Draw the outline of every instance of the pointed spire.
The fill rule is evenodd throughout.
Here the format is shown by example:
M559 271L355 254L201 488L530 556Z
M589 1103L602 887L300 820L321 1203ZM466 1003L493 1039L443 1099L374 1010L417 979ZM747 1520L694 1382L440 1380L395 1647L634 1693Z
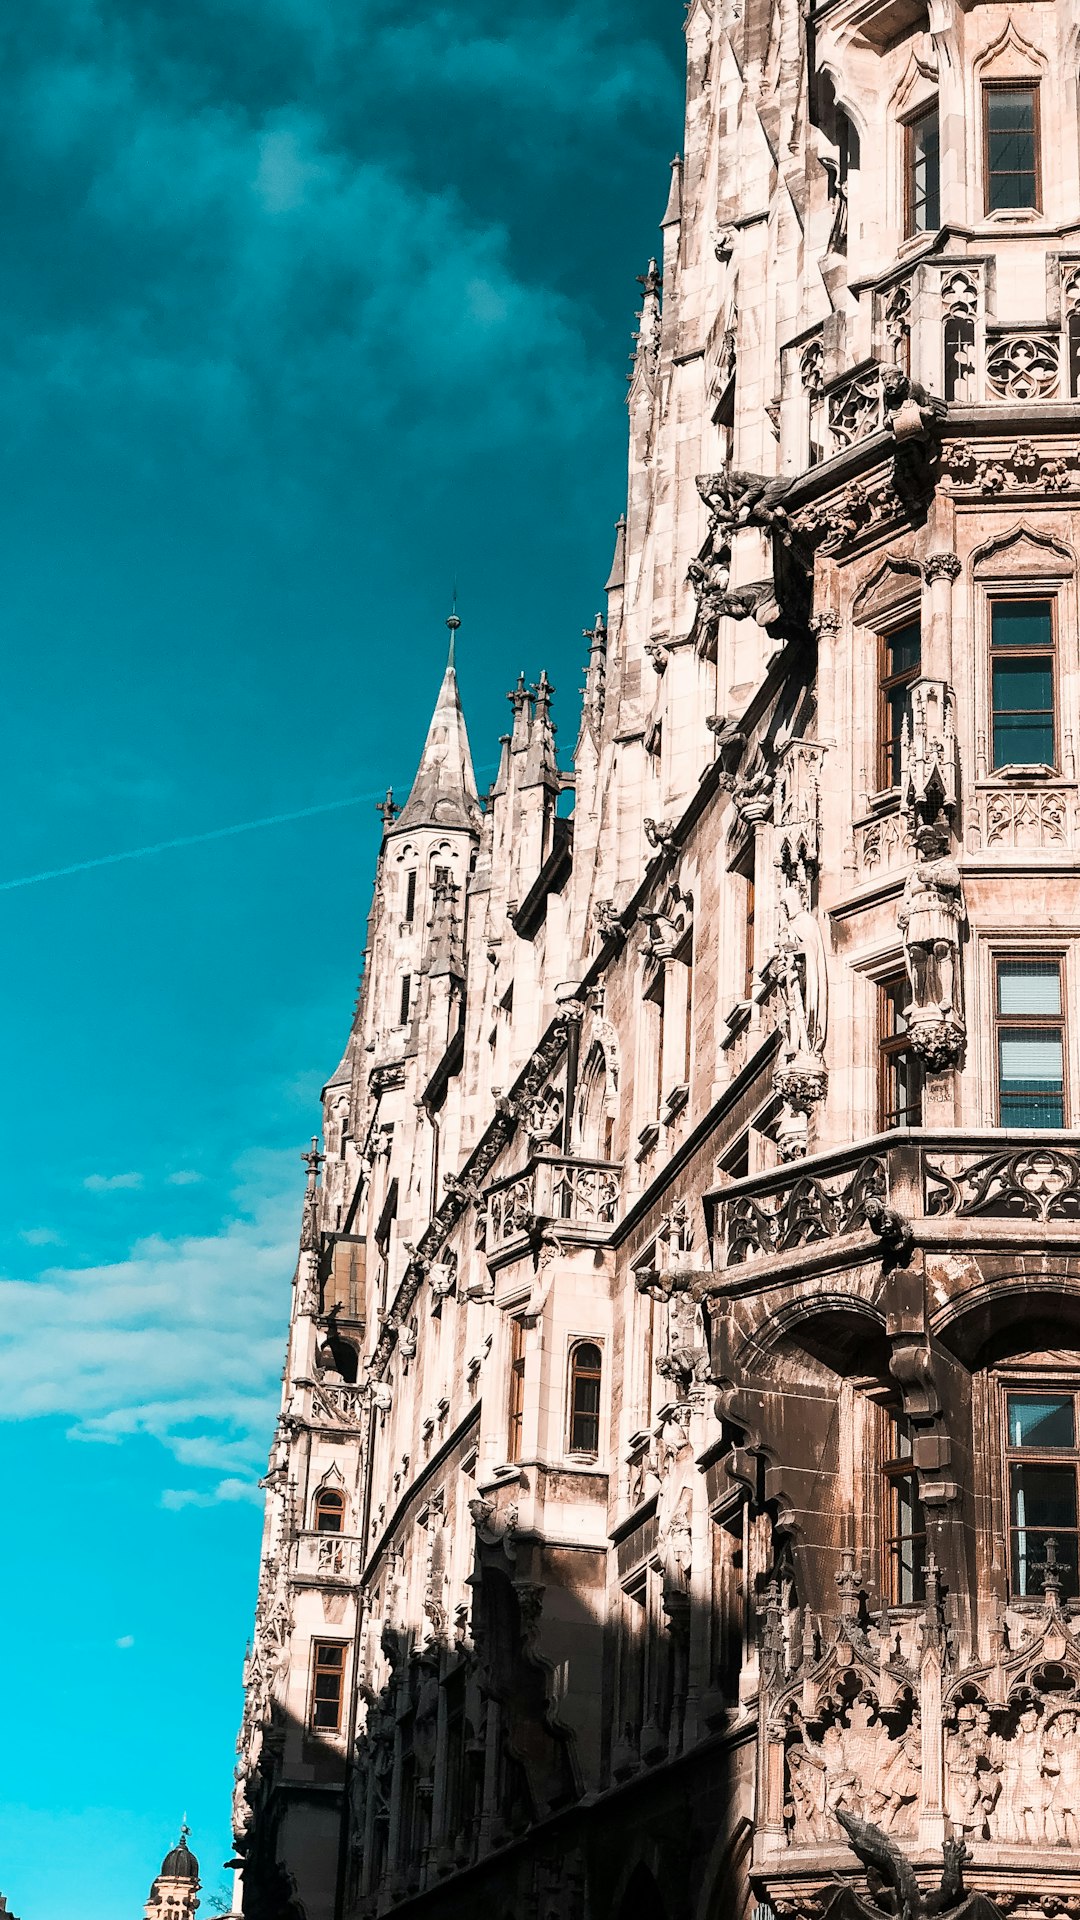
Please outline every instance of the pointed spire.
M615 531L616 536L614 552L609 576L605 584L605 591L610 592L623 588L625 581L625 553L627 524L625 515L621 515L616 524Z
M461 706L455 667L455 638L461 623L455 611L447 620L450 636L447 664L413 786L403 811L386 831L399 832L427 826L476 831L479 825L480 809L466 727Z
M661 223L662 229L680 222L682 215L682 181L683 163L681 155L676 154L671 163L671 180L667 204Z
M559 782L555 744L555 727L550 718L551 700L555 690L549 681L546 672L542 669L539 681L531 691L535 705L528 750L522 777L522 786L546 785L558 790Z
M510 742L510 753L526 752L529 742L532 710L530 693L526 685L524 672L520 671L515 687L506 695L513 709L513 726Z

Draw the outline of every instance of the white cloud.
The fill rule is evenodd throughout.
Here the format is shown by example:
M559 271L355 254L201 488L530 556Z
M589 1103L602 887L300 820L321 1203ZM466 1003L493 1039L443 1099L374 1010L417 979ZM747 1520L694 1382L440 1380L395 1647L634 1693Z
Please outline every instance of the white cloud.
M58 1246L63 1244L63 1236L53 1229L45 1227L37 1227L20 1230L20 1237L27 1245L38 1247L54 1245Z
M125 1650L132 1648L135 1644L134 1636L130 1634L126 1634L117 1638L115 1642L117 1648Z
M242 1501L262 1504L263 1494L256 1482L234 1478L225 1478L212 1491L202 1491L194 1489L167 1489L162 1492L161 1505L171 1511L193 1506L204 1508L223 1503Z
M0 1418L25 1420L40 1415L69 1415L75 1439L117 1443L137 1434L153 1436L183 1465L223 1476L211 1494L197 1493L198 1503L259 1497L254 1484L262 1471L277 1403L298 1227L300 1185L294 1153L247 1155L239 1167L233 1214L214 1235L142 1238L125 1260L97 1267L51 1267L36 1282L0 1278ZM182 1489L166 1505L192 1504Z
M168 1174L168 1184L176 1186L187 1186L202 1183L205 1176L197 1171L189 1169L181 1169Z
M143 1186L143 1174L134 1171L109 1175L96 1173L88 1176L83 1181L84 1188L89 1191L98 1193L122 1190L137 1190Z

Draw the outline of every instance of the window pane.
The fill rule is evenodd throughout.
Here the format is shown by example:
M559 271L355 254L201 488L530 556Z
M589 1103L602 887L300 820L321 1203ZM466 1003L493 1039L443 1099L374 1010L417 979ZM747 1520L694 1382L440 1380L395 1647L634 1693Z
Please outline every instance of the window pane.
M992 643L995 648L1032 647L1050 649L1053 643L1052 616L1052 603L1047 600L996 601L992 608Z
M1075 1469L1071 1466L1013 1464L1010 1468L1010 1478L1013 1526L1020 1528L1076 1530L1077 1518Z
M886 636L886 677L890 678L895 674L911 672L919 668L921 655L921 626L919 620L910 622Z
M1061 1014L1060 967L1056 960L1034 961L1021 959L1016 961L1004 960L998 964L998 1009L1000 1014L1045 1016Z
M1053 1090L1061 1087L1063 1059L1062 1037L1059 1029L1001 1029L999 1053L1002 1089L1019 1092Z
M988 165L988 201L991 209L1029 208L1036 204L1035 92L1029 88L1005 89L994 88L987 91Z
M1076 1598L1078 1590L1077 1566L1080 1537L1064 1529L1045 1532L1027 1528L1013 1529L1011 1541L1011 1583L1014 1594L1035 1596L1043 1594L1047 1539L1052 1536L1055 1541L1061 1590L1065 1598Z
M911 153L911 215L913 232L922 232L936 229L940 224L940 148L938 114L936 108L912 124L910 129Z
M1075 1443L1074 1401L1071 1395L1058 1396L1010 1394L1008 1398L1008 1437L1010 1447L1073 1447Z

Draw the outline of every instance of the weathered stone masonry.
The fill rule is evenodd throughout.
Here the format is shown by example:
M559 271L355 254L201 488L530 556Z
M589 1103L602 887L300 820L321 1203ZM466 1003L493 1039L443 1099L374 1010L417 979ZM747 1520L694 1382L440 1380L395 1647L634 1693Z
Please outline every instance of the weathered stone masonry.
M498 778L481 803L450 658L416 780L403 811L387 797L361 999L309 1156L235 1795L238 1903L252 1919L835 1920L876 1907L844 1822L867 1821L914 1869L912 1914L964 1841L968 1889L1014 1920L1080 1912L1080 0L692 0L684 155L673 165L661 256L643 277L623 515L568 772L559 770L547 678L514 688Z

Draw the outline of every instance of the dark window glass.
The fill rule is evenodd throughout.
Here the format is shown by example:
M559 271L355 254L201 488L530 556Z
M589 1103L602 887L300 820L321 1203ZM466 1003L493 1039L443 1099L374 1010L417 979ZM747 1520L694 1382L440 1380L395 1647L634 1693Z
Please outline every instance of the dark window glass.
M920 1126L922 1119L923 1068L919 1057L912 1049L908 1016L911 1000L910 984L906 975L899 975L883 984L880 991L880 1126L885 1129L908 1125Z
M1065 1125L1064 1074L1064 1025L1062 1013L1060 963L1056 960L1019 960L998 961L996 1002L999 1115L1000 1125L1059 1128Z
M987 199L988 210L1032 209L1038 207L1038 88L1027 86L992 86L985 89L985 107Z
M924 1567L926 1551L926 1520L918 1489L918 1478L913 1464L911 1436L906 1421L896 1416L890 1416L886 1441L886 1457L883 1464L885 1522L884 1531L886 1590L890 1604L899 1606L916 1604L924 1598Z
M921 628L918 620L913 620L881 637L879 752L878 778L883 789L897 786L900 782L902 727L908 708L911 686L918 679L921 666Z
M595 1457L599 1452L600 1419L601 1351L593 1342L581 1342L573 1350L571 1361L569 1451Z
M402 976L400 998L400 1024L404 1026L408 1023L410 1017L411 997L411 976L407 975Z
M1053 601L1048 600L1013 600L993 602L991 613L991 649L993 762L995 769L1017 764L1055 765Z
M907 230L909 235L936 230L940 225L940 145L938 109L936 104L906 126L907 166Z
M338 1731L341 1725L345 1648L343 1644L316 1642L313 1648L313 1677L311 1723L314 1728L329 1731Z
M406 896L404 917L409 923L414 919L416 896L416 886L417 880L416 871L412 870L406 876Z
M515 1317L510 1322L510 1376L509 1381L508 1458L512 1463L520 1460L522 1448L525 1380L525 1331L523 1319Z
M343 1530L344 1512L344 1498L341 1492L333 1489L321 1489L316 1498L315 1515L316 1531L327 1533L339 1533Z

